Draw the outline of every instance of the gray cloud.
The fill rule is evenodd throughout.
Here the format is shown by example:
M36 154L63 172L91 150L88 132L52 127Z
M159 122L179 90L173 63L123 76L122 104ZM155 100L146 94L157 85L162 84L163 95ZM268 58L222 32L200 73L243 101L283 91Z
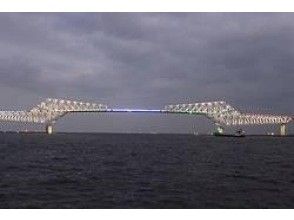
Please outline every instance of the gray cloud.
M0 100L4 107L20 108L35 104L37 97L66 97L98 101L114 106L130 106L160 108L165 104L214 100L222 99L249 111L273 112L293 114L294 50L294 14L290 13L0 13ZM87 128L102 131L110 124L105 121L99 126L99 119L94 120L89 119L77 119L79 124L88 124ZM170 131L189 131L186 125L173 118ZM155 124L150 120L146 120L143 130L153 130ZM127 129L132 130L132 123L136 124L137 117L125 116L130 124ZM107 128L110 130L125 130L125 123ZM68 120L60 129L74 128ZM204 126L198 125L199 130L208 126L206 122Z

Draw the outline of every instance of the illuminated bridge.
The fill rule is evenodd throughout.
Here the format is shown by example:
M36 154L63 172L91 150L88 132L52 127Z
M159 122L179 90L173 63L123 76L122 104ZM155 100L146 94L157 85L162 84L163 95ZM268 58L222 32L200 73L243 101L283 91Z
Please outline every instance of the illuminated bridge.
M22 122L35 123L42 123L46 125L46 133L51 134L53 130L53 124L60 118L70 113L92 112L101 113L121 112L130 113L149 113L180 114L203 115L215 123L217 132L223 133L224 126L257 125L270 124L276 124L280 125L280 135L286 135L286 124L293 121L293 117L288 116L276 115L260 114L244 113L240 111L223 101L208 102L185 104L166 105L163 109L156 110L142 109L116 109L110 108L103 104L99 104L86 102L58 99L54 99L48 98L35 107L27 111L0 111L0 121Z

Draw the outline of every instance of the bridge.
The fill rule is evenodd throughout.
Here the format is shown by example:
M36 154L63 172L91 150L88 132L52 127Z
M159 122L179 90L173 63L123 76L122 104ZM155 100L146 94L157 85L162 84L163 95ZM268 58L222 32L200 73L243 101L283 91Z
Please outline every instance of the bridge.
M162 109L121 109L109 108L107 105L94 103L75 101L71 100L55 99L49 98L27 111L0 111L0 121L36 123L46 124L46 134L52 134L53 130L53 126L59 118L71 113L93 112L94 113L149 113L172 114L202 115L208 118L215 124L217 133L224 133L224 126L258 125L269 124L276 124L280 126L280 136L286 135L286 126L289 122L293 121L293 117L284 115L256 114L241 112L224 101L205 102L197 103L183 104L167 105Z

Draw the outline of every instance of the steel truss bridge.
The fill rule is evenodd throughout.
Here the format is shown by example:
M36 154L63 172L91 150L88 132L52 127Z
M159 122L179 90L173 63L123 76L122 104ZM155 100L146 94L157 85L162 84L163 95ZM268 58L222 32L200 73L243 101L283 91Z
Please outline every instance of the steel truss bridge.
M119 112L132 113L162 113L198 115L202 115L213 121L216 126L218 132L222 133L225 126L258 125L269 124L276 124L280 125L280 135L286 135L286 124L293 121L293 117L288 116L260 114L244 113L240 111L223 101L208 102L184 104L167 105L162 109L158 110L144 109L117 109L109 108L107 105L94 103L48 98L30 110L26 111L0 111L0 121L20 122L37 123L41 123L46 125L46 133L51 134L53 130L53 124L60 118L70 113L92 112L101 113Z

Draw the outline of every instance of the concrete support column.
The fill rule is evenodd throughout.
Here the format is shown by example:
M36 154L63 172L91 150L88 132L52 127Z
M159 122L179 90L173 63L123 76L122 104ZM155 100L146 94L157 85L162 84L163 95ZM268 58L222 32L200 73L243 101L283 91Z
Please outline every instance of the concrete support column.
M224 132L224 128L218 124L216 124L216 133L221 134L225 133Z
M53 133L53 125L52 124L48 124L46 127L46 132L49 136L50 135Z
M286 134L286 124L281 124L280 129L280 134L281 136L285 136Z

